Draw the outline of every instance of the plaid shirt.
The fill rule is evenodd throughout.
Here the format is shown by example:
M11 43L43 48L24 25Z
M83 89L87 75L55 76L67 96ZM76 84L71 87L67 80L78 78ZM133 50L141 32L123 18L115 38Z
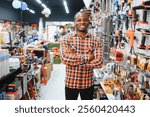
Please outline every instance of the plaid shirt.
M65 64L66 64L66 74L65 83L66 87L76 89L84 89L88 88L93 85L93 69L102 67L103 63L101 56L102 56L101 51L101 47L100 40L99 40L90 34L88 33L83 37L79 37L75 32L71 33L67 34L69 35L64 36L62 40L60 42L60 48L62 63ZM87 54L91 51L93 54L94 52L94 58L92 61L88 62L88 58ZM71 49L75 52L73 53L69 51L67 51Z

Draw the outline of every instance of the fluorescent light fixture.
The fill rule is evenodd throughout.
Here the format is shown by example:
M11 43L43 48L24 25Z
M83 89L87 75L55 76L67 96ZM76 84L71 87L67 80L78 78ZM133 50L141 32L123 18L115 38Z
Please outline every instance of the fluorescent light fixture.
M64 0L64 2L63 3L67 14L69 14L69 11L68 6L66 0Z
M41 0L36 0L40 5L42 3Z
M27 10L32 13L35 14L35 11L31 9L27 8L26 10Z
M47 6L46 5L42 3L42 5L41 3L42 7L47 8Z
M45 12L49 12L48 13L50 16L51 12L49 8L43 3L42 2L41 0L35 0L47 11ZM34 12L32 11L32 13L36 13ZM42 13L44 11L43 9ZM47 9L48 9L49 10L47 10ZM31 12L31 11L30 10L30 12Z
M36 14L34 13L36 12L31 9L29 9L30 12L34 14Z

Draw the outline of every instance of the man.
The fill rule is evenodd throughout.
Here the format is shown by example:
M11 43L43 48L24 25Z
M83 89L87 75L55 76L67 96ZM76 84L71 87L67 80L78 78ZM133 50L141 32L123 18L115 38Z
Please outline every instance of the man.
M87 32L90 21L89 20L89 15L88 15L82 10L75 15L75 31L74 31L71 33L70 33L63 38L60 43L60 49L61 53L62 63L66 64L66 69L65 88L65 92L66 100L77 100L78 96L79 93L80 95L82 100L92 100L93 98L94 87L93 84L93 69L102 67L103 63L101 56L101 53L100 48L101 50L100 42L101 41Z
M19 36L21 45L24 45L22 44L26 42L26 34L25 29L21 29L18 34Z
M46 29L42 29L42 31L40 35L39 36L39 41L41 41L41 45L43 45L43 47L46 51L47 50L49 49L48 44L45 43L49 40L47 40L47 36Z
M64 26L60 26L59 29L60 37L65 35L66 34L65 27Z
M41 33L38 35L38 39L42 41L47 41L47 36L46 29L42 29Z

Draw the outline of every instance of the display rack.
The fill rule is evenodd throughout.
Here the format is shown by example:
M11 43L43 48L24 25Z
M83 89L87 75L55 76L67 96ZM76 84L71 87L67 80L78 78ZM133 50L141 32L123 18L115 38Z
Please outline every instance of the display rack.
M149 23L150 19L150 11L148 8L150 5L150 1L148 0L143 1L139 0L131 0L127 1L121 0L92 0L92 1L88 9L92 10L92 18L91 23L94 28L90 28L90 32L100 38L102 47L101 49L103 53L104 61L104 67L98 70L94 71L94 73L97 78L101 77L103 79L101 74L109 74L109 75L113 74L112 80L113 79L117 78L122 86L125 93L132 92L132 96L134 93L134 97L129 99L150 99L150 94L149 92L143 93L143 89L140 88L140 79L140 75L144 75L144 82L150 81L149 68L150 70L150 51L149 47L150 43L150 27ZM109 99L113 99L114 96L105 92ZM150 89L150 83L147 83L147 86L144 85L143 87ZM132 91L127 90L132 84L133 86ZM101 81L100 83L105 91L104 85ZM138 73L138 75L131 75L132 73L134 74ZM126 99L128 99L130 96L126 96ZM97 73L103 71L103 73ZM143 98L144 96L149 98ZM118 99L120 98L115 98Z

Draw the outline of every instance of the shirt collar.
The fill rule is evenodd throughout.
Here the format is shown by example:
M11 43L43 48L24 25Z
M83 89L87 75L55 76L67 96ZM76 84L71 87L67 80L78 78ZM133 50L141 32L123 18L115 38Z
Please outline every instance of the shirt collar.
M88 37L87 38L91 37L90 33L87 32L84 37ZM73 31L72 35L73 33L73 36L78 36L76 31Z

